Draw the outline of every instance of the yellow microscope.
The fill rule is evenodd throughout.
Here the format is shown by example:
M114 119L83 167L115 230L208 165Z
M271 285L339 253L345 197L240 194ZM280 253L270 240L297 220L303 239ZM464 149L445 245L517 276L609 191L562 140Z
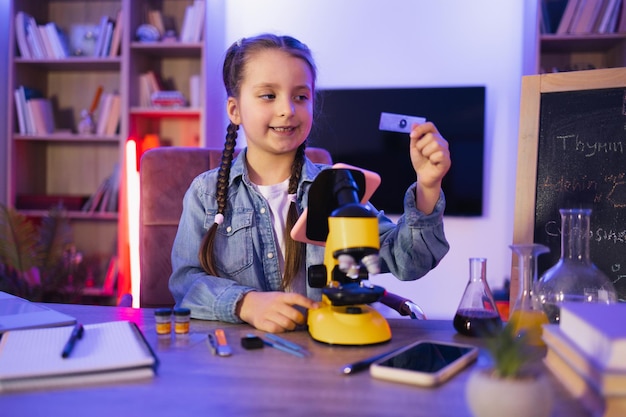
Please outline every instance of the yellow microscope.
M385 289L372 284L368 278L370 273L379 273L379 242L378 219L370 207L362 203L366 180L364 171L347 168L333 168L321 172L310 187L308 198L308 213L300 218L306 222L306 241L318 244L325 241L324 265L312 265L308 271L308 282L311 287L322 288L321 308L308 311L308 328L313 339L330 344L347 345L365 345L385 342L391 339L391 331L385 318L369 304L379 301L385 294Z

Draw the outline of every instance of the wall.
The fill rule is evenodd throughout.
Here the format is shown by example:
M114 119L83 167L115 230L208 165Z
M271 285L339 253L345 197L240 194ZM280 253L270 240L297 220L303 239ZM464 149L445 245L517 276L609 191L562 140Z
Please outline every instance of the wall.
M325 88L357 87L416 87L470 85L486 85L487 91L484 216L477 218L445 218L445 228L452 249L439 266L422 279L406 283L389 276L374 277L375 282L420 304L430 318L451 318L455 312L468 279L469 257L488 258L488 280L492 289L498 288L509 275L511 254L508 246L512 240L516 155L521 75L534 69L536 50L535 21L536 3L522 0L476 0L469 2L462 0L341 0L309 0L295 2L291 0L228 0L220 12L224 14L224 49L238 38L266 31L293 35L305 42L313 50L319 70L318 86ZM222 147L224 132L217 122L211 135L220 139L212 145ZM219 71L219 63L214 61L207 65L208 72ZM219 1L209 0L209 9ZM214 72L208 79L218 79ZM212 86L222 92L221 86Z

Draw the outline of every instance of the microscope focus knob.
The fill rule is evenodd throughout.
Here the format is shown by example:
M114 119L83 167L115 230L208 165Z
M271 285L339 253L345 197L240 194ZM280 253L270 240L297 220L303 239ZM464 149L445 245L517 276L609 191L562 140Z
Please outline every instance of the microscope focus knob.
M324 264L318 265L311 265L308 270L308 282L310 287L315 288L323 288L326 286L328 278L327 275L327 270Z

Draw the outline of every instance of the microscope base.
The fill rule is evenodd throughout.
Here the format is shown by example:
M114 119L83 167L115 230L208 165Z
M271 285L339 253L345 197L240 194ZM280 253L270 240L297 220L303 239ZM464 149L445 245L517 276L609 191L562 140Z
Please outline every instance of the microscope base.
M330 344L347 345L365 345L382 343L391 339L391 330L386 320L378 311L367 305L335 306L327 305L315 310L308 310L308 325L311 336L317 341Z

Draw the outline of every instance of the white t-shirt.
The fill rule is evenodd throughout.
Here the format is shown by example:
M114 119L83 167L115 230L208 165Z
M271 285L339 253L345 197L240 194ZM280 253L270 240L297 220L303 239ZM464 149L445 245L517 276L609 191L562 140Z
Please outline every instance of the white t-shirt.
M260 194L266 199L270 208L274 232L275 239L280 249L279 263L281 271L284 271L285 257L285 239L284 239L287 217L291 200L288 194L289 178L281 183L270 185L254 185ZM286 289L290 292L295 292L306 295L304 265L303 265L297 276L292 283L291 288Z

